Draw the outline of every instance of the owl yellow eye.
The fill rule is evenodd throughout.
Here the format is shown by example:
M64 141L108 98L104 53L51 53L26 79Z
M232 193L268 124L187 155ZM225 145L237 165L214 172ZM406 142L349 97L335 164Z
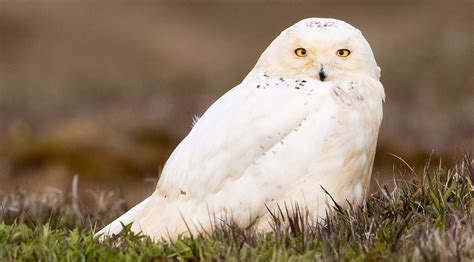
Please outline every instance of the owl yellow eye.
M349 56L351 52L349 51L351 50L345 49L340 49L336 51L336 55L340 57L345 57Z
M303 57L307 56L307 50L303 48L299 48L295 49L295 54L299 57Z

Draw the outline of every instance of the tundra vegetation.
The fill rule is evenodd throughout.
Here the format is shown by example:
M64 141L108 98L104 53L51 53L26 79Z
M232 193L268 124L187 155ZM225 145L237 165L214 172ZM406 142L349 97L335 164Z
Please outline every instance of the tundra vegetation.
M409 166L404 170L397 171L401 178L394 179L390 185L381 186L371 194L363 206L341 209L338 203L332 203L333 208L324 218L317 222L309 220L304 208L296 205L283 206L272 212L272 232L263 234L251 228L240 228L230 221L216 221L214 232L182 237L174 241L164 240L154 243L150 238L130 232L130 225L124 225L123 233L100 242L93 232L126 210L125 202L112 192L95 194L95 206L86 205L79 200L76 187L69 194L58 190L50 190L43 194L31 194L18 189L17 193L1 195L0 224L0 260L43 261L139 260L143 261L158 260L248 260L271 261L303 260L357 260L378 261L382 260L469 261L474 260L473 185L474 176L471 156L465 155L464 159L449 167L427 163L424 169L417 172Z

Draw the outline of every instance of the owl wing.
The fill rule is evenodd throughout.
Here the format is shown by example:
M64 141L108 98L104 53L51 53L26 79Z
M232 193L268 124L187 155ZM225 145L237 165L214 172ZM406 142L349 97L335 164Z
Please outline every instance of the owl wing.
M290 79L269 79L263 78L245 81L228 92L215 102L203 115L197 122L189 134L178 146L172 154L165 165L155 193L172 199L177 198L192 198L196 200L204 200L211 194L218 192L230 181L234 181L240 178L250 166L254 165L263 156L269 153L272 148L288 135L296 130L311 113L318 112L327 115L333 114L335 109L327 106L331 101L331 84L318 81L310 81ZM321 121L321 130L329 128Z

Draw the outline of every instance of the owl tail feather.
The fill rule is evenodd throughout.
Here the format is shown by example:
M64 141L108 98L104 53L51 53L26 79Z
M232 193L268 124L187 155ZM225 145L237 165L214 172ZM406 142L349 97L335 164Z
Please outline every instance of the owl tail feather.
M134 222L139 214L146 205L150 198L149 196L148 198L143 201L135 206L105 227L95 234L96 238L97 236L101 239L99 240L103 240L108 236L112 236L121 232L124 226Z

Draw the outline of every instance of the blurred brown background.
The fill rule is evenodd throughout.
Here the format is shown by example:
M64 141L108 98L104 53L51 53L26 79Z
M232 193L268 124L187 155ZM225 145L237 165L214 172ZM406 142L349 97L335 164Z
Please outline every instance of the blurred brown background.
M397 154L420 170L427 158L433 151L433 158L448 162L455 160L459 151L472 149L474 128L473 117L473 4L469 1L358 1L347 2L327 1L213 1L209 2L173 1L10 1L0 0L0 192L12 192L18 185L29 190L42 190L46 185L68 190L73 174L79 174L79 186L86 198L90 191L107 190L120 190L130 202L135 202L151 192L160 169L172 150L190 129L192 116L202 114L212 102L243 79L260 54L280 31L301 19L308 17L333 17L347 21L360 29L371 44L382 71L382 79L387 95L384 118L375 166L375 175L380 178L392 176L392 167L403 164L389 153Z

